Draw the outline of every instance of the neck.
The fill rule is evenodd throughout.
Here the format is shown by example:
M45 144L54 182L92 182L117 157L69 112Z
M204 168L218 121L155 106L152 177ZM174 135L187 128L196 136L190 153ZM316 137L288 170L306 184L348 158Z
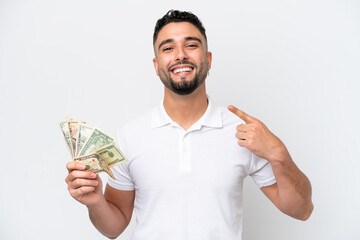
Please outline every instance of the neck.
M173 121L179 124L182 128L186 130L188 129L201 118L206 111L208 105L205 87L205 82L201 86L192 93L188 95L178 95L169 90L170 89L165 88L164 101L164 107L167 113Z

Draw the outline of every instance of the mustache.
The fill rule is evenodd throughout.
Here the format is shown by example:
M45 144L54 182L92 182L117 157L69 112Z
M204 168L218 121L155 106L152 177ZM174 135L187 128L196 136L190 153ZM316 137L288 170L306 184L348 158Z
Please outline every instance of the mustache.
M185 64L190 65L195 68L197 68L197 65L191 62L187 61L180 61L174 64L169 66L168 69L169 71L174 67L178 65L181 65Z

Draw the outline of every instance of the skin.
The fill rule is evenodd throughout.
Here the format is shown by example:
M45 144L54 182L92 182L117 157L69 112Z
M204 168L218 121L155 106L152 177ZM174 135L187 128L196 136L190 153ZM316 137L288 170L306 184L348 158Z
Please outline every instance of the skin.
M180 95L172 91L169 82L171 78L175 84L186 84L194 80L196 76L200 77L211 68L212 54L207 49L207 43L205 38L194 25L186 22L168 24L161 29L154 45L155 56L153 62L156 73L161 79L165 86L164 91L164 107L168 115L182 127L186 130L199 120L206 110L208 106L205 85L205 81L200 81L200 85L192 92L186 95ZM279 209L286 214L298 219L305 220L309 217L313 209L313 205L311 201L311 185L306 176L300 171L292 160L285 146L278 137L271 133L263 123L231 105L227 108L246 123L238 125L234 131L239 145L247 148L257 155L268 160L273 168L277 183L270 186L261 188L264 193L275 205ZM66 166L69 172L65 180L70 194L74 199L87 206L92 223L101 233L110 238L115 238L121 234L129 224L134 207L135 191L123 191L115 189L107 185L103 195L102 190L102 180L95 174L85 170L86 166L79 162L69 162ZM192 67L192 71L176 74L172 71L174 67ZM178 65L181 61L188 63Z
M245 123L237 126L235 135L240 146L245 147L258 156L268 160L272 167L277 183L270 186L261 188L263 192L274 204L282 212L290 216L300 220L307 220L310 216L313 210L313 204L311 198L312 191L310 182L306 176L302 173L293 161L284 143L267 128L264 123L229 104L228 109L244 121Z
M162 72L169 74L176 83L180 83L182 81L192 81L198 72L198 69L182 74L175 74L167 69L175 64L182 61L188 61L198 66L206 65L208 71L211 67L212 53L207 50L207 44L205 38L194 25L186 22L181 23L172 23L168 24L162 28L154 45L155 57L153 60L154 67L157 75L161 77ZM169 116L182 127L186 130L194 124L205 112L207 108L207 101L205 83L204 81L195 91L187 95L179 95L165 87L164 90L164 108ZM186 40L190 37L199 39L201 42L193 40ZM172 40L166 44L161 45L162 42ZM179 67L185 66L187 65L179 65Z

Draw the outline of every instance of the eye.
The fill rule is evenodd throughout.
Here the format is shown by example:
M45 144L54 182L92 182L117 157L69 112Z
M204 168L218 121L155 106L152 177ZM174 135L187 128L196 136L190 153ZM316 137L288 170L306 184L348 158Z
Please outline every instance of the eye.
M164 52L168 52L172 50L174 48L170 47L165 47L165 49L164 47L162 51Z
M195 44L191 43L193 44L188 44L187 47L190 48L197 48L198 47L197 44Z

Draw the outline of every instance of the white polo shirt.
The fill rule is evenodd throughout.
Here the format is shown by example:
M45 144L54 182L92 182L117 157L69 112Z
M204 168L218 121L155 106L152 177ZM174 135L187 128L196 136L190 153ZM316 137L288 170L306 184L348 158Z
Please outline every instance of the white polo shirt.
M109 179L108 183L111 187L121 190L135 190L135 201L134 205L137 223L131 239L136 240L240 240L242 232L242 206L243 180L249 174L259 187L268 186L276 182L271 166L267 160L258 157L245 148L238 145L236 135L236 126L243 121L225 108L215 106L210 100L204 116L186 131L182 128L168 116L162 104L151 111L125 124L117 133L118 145L130 161L112 168L116 180Z

